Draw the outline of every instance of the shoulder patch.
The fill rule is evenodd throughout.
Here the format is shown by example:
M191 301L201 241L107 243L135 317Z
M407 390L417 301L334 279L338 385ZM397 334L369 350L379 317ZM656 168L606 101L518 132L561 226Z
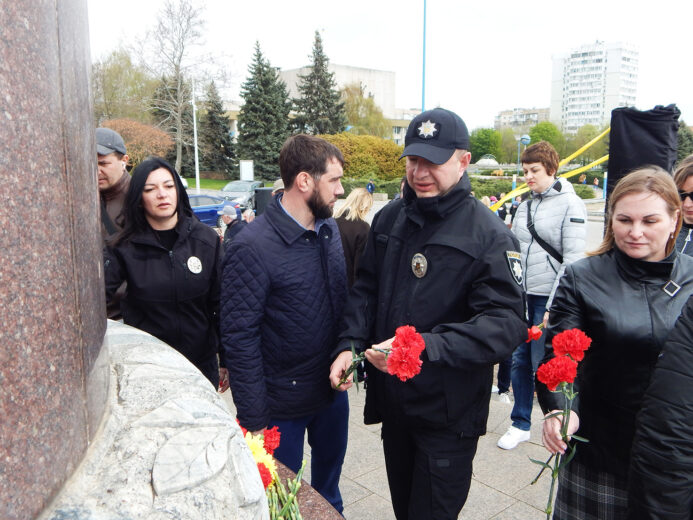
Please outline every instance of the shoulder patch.
M577 223L585 223L585 220L582 218L578 218L572 217L571 219L570 217L570 222Z
M522 286L524 281L521 260L521 254L516 251L506 251L506 256L511 274L518 285Z

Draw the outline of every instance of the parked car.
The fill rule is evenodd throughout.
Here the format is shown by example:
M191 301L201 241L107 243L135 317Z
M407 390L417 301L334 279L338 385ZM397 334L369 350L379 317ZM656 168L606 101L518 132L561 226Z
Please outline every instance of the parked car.
M189 199L194 213L200 221L210 226L222 228L223 224L221 217L222 212L225 206L229 206L235 209L239 208L238 204L228 201L221 197L204 194L188 194Z
M263 186L262 181L252 181L238 180L236 181L231 181L222 188L221 195L225 199L238 204L243 209L249 208L254 210L256 206L255 195L255 189Z

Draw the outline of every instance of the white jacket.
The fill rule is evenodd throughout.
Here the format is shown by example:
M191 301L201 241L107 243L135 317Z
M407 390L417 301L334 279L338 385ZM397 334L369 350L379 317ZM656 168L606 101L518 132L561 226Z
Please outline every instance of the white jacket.
M564 257L562 265L539 245L527 228L527 219L528 201L524 201L518 208L511 228L520 242L526 292L531 295L550 296L546 307L549 308L560 279L566 266L584 256L587 218L584 202L577 196L573 187L566 179L559 178L542 194L533 194L531 212L536 234Z

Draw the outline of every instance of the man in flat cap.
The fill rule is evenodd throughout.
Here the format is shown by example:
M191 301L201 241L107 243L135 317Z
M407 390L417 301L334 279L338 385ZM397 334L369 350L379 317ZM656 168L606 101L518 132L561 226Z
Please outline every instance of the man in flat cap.
M519 243L498 218L470 194L471 185L465 171L470 161L468 129L458 114L439 108L419 114L409 125L405 140L406 180L402 197L388 204L374 218L368 240L344 314L343 325L330 374L332 386L345 391L352 383L339 385L339 379L352 361L351 344L359 351L366 350L368 382L364 414L366 424L381 423L387 474L396 519L456 519L467 498L478 437L485 433L494 365L510 356L514 346L527 338ZM387 373L385 354L368 347L389 350L397 327L412 324L422 335L425 343L420 374L405 382Z
M120 216L130 181L130 176L126 169L128 158L123 138L111 128L96 128L98 182L101 210L101 226L104 242L114 237L121 229ZM121 319L120 302L126 291L126 282L123 282L107 305L107 317L116 320Z
M126 192L129 186L130 177L126 169L128 158L124 141L118 133L109 128L97 128L96 133L98 174L98 185L100 194L101 206L102 233L105 238L109 238L116 234L122 228L119 224L119 216L122 210Z

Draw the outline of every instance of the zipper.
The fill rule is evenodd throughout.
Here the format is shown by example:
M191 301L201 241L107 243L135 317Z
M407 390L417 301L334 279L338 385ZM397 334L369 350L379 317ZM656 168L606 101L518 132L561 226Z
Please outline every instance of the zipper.
M684 253L688 244L691 240L691 233L693 230L693 229L689 229L687 236L684 242L684 244L680 252L683 253Z

